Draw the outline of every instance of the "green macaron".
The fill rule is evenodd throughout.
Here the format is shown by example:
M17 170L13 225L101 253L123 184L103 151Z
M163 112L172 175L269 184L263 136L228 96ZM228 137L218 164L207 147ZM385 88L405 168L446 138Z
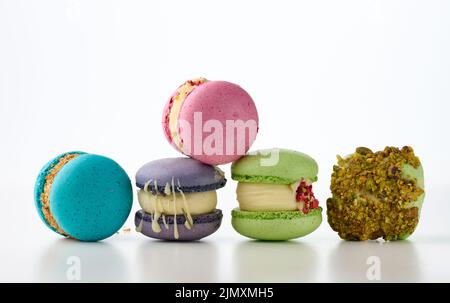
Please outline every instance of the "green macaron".
M312 183L317 181L318 165L314 159L303 153L291 150L274 148L266 150L259 150L243 157L233 163L231 169L232 179L238 181L237 197L240 207L232 210L232 225L235 230L242 235L252 239L276 241L289 240L305 236L317 229L322 221L322 208L318 206L318 202L312 191Z
M232 179L241 182L269 183L278 184L292 184L303 178L313 182L317 181L318 166L315 160L306 154L296 151L284 149L274 148L273 149L259 150L241 158L233 163L231 169L232 175Z
M249 238L270 241L283 241L297 238L305 236L311 233L318 228L322 221L321 208L311 210L309 214L305 215L299 211L258 212L243 211L237 208L232 211L232 226L240 234Z

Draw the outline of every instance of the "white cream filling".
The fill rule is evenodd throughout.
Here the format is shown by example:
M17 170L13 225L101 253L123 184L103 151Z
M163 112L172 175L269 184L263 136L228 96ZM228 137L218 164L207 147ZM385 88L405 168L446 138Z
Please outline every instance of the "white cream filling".
M138 196L139 204L144 211L150 214L159 213L167 215L172 215L188 213L192 215L198 215L212 212L216 208L217 202L217 196L216 191L211 191L195 193L187 193L183 194L177 193L164 196L162 195L154 195L150 192L147 192L143 190L138 190ZM184 194L185 200L183 197Z
M169 130L171 135L172 141L181 151L183 147L178 131L178 118L183 104L188 94L191 93L194 88L199 86L191 83L203 83L208 81L203 78L199 78L191 81L187 81L186 83L179 87L176 94L173 98L173 103L169 115Z
M281 211L298 210L298 207L296 199L296 189L299 183L290 184L274 184L252 183L247 183L239 182L236 191L240 209L247 211Z

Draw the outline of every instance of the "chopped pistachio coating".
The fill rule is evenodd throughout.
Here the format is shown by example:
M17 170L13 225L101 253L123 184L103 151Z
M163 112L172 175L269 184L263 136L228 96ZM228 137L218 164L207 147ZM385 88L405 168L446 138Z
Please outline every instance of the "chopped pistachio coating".
M334 166L331 181L332 198L327 199L327 211L328 221L332 229L337 232L342 239L349 240L365 240L383 238L388 241L392 240L403 239L412 234L418 224L420 209L411 202L423 199L424 189L419 187L417 183L423 183L423 175L420 180L412 178L405 178L402 171L406 166L422 171L419 159L415 156L412 147L405 146L401 149L393 147L386 147L383 151L373 152L369 149L364 147L357 148L355 153L345 158L338 156L338 164Z

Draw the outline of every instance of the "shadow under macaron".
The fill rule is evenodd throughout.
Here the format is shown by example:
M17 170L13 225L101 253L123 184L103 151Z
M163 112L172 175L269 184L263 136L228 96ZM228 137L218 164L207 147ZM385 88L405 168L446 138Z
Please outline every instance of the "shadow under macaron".
M257 240L250 240L237 243L233 253L233 281L243 283L261 283L268 282L272 283L293 282L307 282L314 281L317 271L317 267L319 263L317 251L313 246L305 243L294 241L283 241L273 242Z
M215 244L207 241L181 242L170 242L162 240L154 240L152 241L146 241L138 247L136 259L138 263L139 273L139 280L143 282L164 283L192 283L219 282L219 251Z
M65 238L56 240L46 247L40 258L35 277L35 281L40 282L74 283L75 282L89 283L108 282L125 282L129 277L128 267L120 251L113 245L105 241L101 242L82 242L72 239Z

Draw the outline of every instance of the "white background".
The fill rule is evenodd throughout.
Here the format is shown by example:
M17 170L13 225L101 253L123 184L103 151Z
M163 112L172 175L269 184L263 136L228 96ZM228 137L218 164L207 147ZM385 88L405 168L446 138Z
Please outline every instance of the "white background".
M15 1L0 0L0 281L66 281L67 256L80 256L82 263L82 281L170 281L175 282L290 281L366 281L367 256L379 256L383 281L450 281L450 230L448 197L450 193L448 170L450 166L448 132L450 128L450 1L110 1ZM238 83L254 97L260 116L260 131L253 148L285 147L302 151L314 157L320 165L319 180L314 187L323 207L329 195L330 174L337 154L345 155L362 145L377 150L387 145L413 146L425 169L427 195L417 231L408 241L392 243L375 242L353 243L341 241L325 221L315 233L299 240L282 243L264 243L248 241L234 232L230 225L230 210L236 206L234 180L219 192L219 205L225 214L221 230L199 243L169 243L154 241L135 233L122 233L100 243L81 243L62 239L42 225L33 204L33 187L37 173L48 160L62 152L78 150L106 155L118 161L132 178L139 167L150 160L179 155L165 140L160 124L163 106L170 94L185 80L199 76ZM126 227L132 227L133 213L138 209L136 200ZM229 177L229 164L222 167Z

